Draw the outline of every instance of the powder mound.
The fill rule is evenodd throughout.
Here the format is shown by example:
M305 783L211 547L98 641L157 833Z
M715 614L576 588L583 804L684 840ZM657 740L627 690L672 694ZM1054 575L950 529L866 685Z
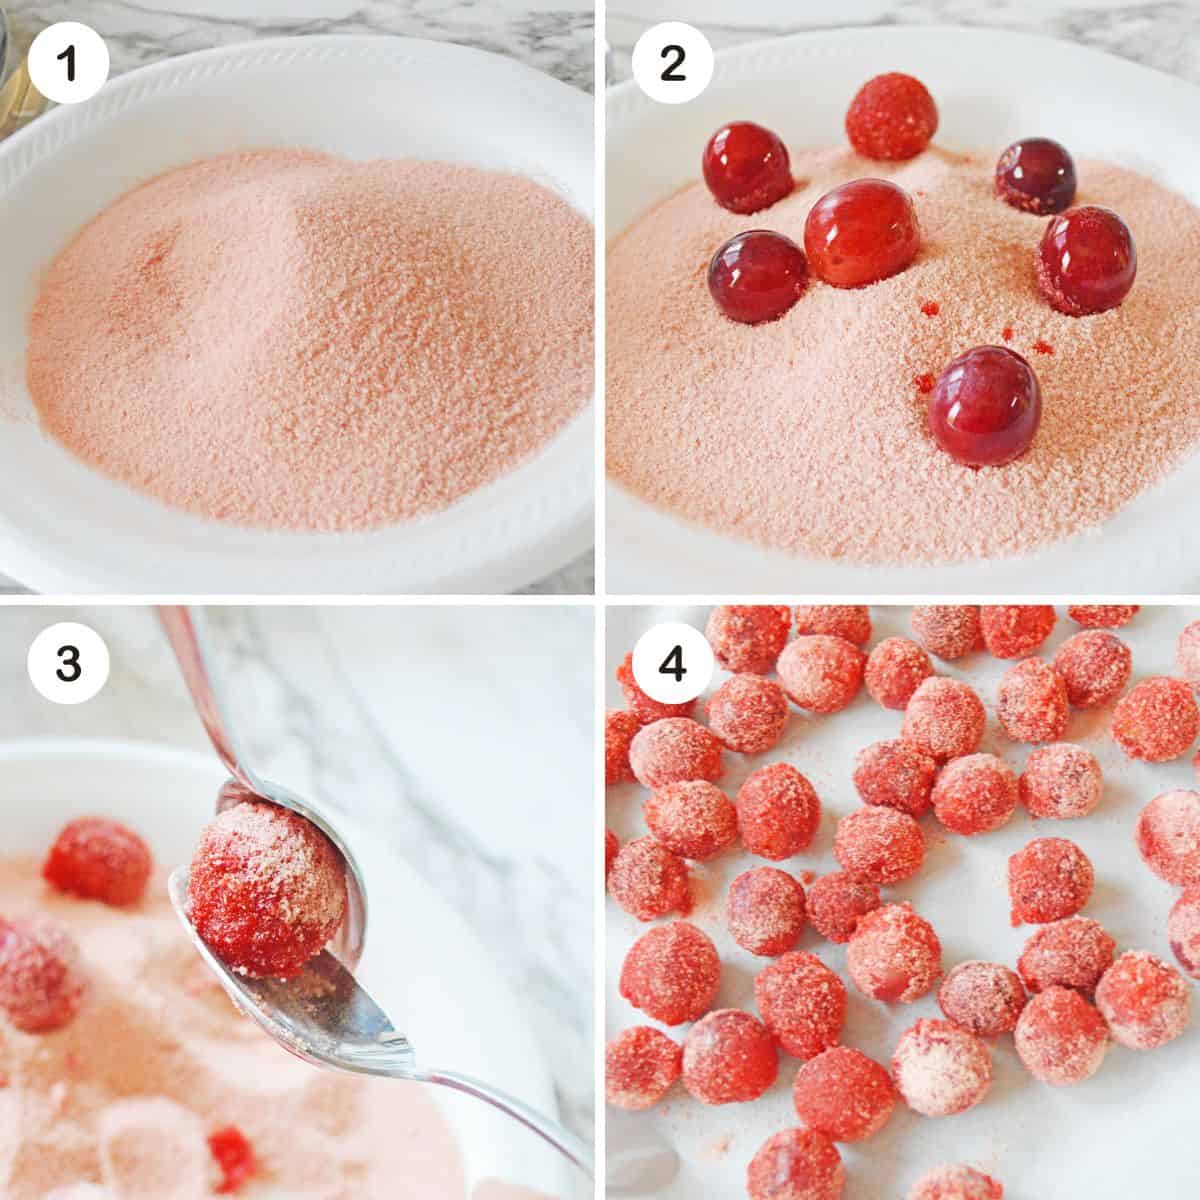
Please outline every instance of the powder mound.
M717 207L701 183L684 188L638 219L611 247L607 277L607 433L609 473L619 485L658 507L740 539L816 558L876 563L946 562L1019 555L1100 523L1192 455L1200 441L1200 411L1194 403L1200 354L1200 282L1177 264L1200 256L1200 214L1188 201L1138 173L1093 160L1079 160L1080 202L1111 206L1138 232L1139 281L1120 307L1082 321L1050 310L1038 294L1032 262L1043 224L993 198L991 166L1000 147L970 159L933 146L907 164L868 162L847 149L789 150L797 189L770 209L770 228L799 242L813 202L831 188L865 174L890 179L913 196L924 244L916 261L898 275L862 289L842 290L816 282L780 321L745 327L725 319L708 296L704 268L717 246L746 227L746 219ZM1004 329L1012 328L1011 348L1027 355L1038 340L1055 349L1036 358L1045 405L1038 435L1028 453L1002 468L970 471L940 451L926 430L927 398L913 387L914 378L939 371L966 346L1000 343ZM690 470L678 470L680 444L686 444ZM920 308L932 298L940 305L933 321Z
M461 166L406 160L356 163L317 153L287 150L225 155L171 171L127 193L87 225L51 264L30 318L27 383L45 431L99 472L201 517L255 527L310 530L362 530L431 513L505 474L547 442L587 402L592 378L592 231L587 221L556 196L528 179Z
M270 803L245 801L222 812L202 833L191 866L188 888L188 912L198 932L214 953L235 970L252 977L295 978L308 960L320 952L341 926L347 905L345 865L337 849L313 824L293 812Z

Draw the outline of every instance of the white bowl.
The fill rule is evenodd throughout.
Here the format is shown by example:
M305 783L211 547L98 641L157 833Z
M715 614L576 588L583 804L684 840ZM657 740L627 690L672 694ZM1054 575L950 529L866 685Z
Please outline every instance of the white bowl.
M0 569L44 592L253 594L510 591L555 570L592 544L593 420L590 405L523 466L436 515L372 531L349 534L294 533L237 528L177 511L91 470L39 430L24 380L26 321L44 267L86 221L138 182L201 157L250 148L301 146L361 159L410 156L515 171L545 184L590 218L593 198L592 103L586 95L513 60L450 44L377 36L263 40L175 58L117 77L87 104L56 109L0 145L0 210L5 234L0 282L0 411L12 417L0 441Z
M921 78L939 99L938 144L962 151L992 150L1038 132L1056 137L1081 156L1100 156L1133 166L1200 204L1200 166L1195 132L1200 121L1200 89L1176 78L1070 43L996 30L941 27L887 27L800 34L741 46L718 54L713 81L702 96L686 106L657 105L630 82L611 89L608 104L607 230L611 241L650 208L699 175L700 151L713 130L733 116L757 120L776 130L793 146L833 144L840 139L845 109L857 86L875 74L900 68ZM607 489L607 585L609 592L637 594L712 593L714 562L739 593L877 595L934 594L1179 593L1194 591L1200 575L1200 461L1199 454L1093 531L1083 533L1024 557L942 565L863 565L789 555L719 534L654 507L611 482Z
M490 963L488 953L473 933L420 878L363 829L338 818L364 875L368 899L367 940L358 976L413 1043L420 1059L429 1065L462 1070L499 1085L547 1113L556 1111L552 1081L534 1039L514 1017L519 1005ZM169 866L189 860L199 832L213 815L216 791L226 775L215 758L146 743L82 739L29 739L0 743L0 795L4 795L4 854L41 856L65 821L86 813L99 813L129 824L147 840L159 865ZM469 1190L483 1179L502 1178L554 1195L568 1195L567 1168L558 1156L525 1130L483 1103L441 1088L428 1089L450 1123L463 1154ZM423 1085L396 1082L397 1088Z

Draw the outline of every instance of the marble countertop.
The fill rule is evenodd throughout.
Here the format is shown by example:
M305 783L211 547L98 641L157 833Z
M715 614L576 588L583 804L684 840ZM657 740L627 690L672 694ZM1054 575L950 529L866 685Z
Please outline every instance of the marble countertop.
M610 74L612 81L629 79L632 48L641 31L658 20L680 19L700 27L716 49L772 36L807 30L878 24L932 24L975 25L1028 32L1076 42L1151 66L1200 84L1200 6L1193 0L809 0L803 6L788 0L666 0L611 0L608 7L606 35L611 49Z
M245 730L249 758L264 774L332 808L342 803L379 834L474 928L516 995L553 1071L564 1116L580 1133L591 1130L593 1111L592 683L593 631L590 605L491 607L234 607L208 610L223 681L237 701L238 727ZM63 736L130 738L210 751L152 611L143 607L58 607L7 605L0 608L0 738ZM107 641L113 664L108 684L94 700L70 708L49 703L33 691L24 661L32 638L50 623L72 620L88 623Z
M594 7L591 0L259 0L159 0L151 5L140 0L90 0L82 7L78 0L0 0L11 21L14 50L23 54L38 31L60 20L84 20L99 32L109 45L113 75L171 56L257 38L331 33L396 35L454 42L509 56L583 90L592 90L594 57ZM524 591L536 594L589 594L595 591L594 554L590 551ZM0 593L25 590L0 575Z

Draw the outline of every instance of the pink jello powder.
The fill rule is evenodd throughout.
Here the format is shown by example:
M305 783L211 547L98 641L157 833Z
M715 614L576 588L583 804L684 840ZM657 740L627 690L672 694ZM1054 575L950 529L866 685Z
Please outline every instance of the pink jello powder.
M410 159L356 163L319 153L289 150L226 155L171 171L127 193L87 225L50 265L30 318L27 381L44 429L87 464L176 508L247 526L305 530L362 530L435 512L515 468L542 447L585 405L592 389L592 231L589 222L548 189L517 175Z
M616 482L645 500L723 533L794 553L868 563L945 562L1020 554L1098 524L1193 453L1200 438L1200 280L1188 265L1200 258L1200 211L1143 175L1100 162L1081 161L1078 201L1116 209L1132 229L1139 256L1137 283L1120 308L1078 319L1054 312L1037 291L1033 258L1047 221L1015 210L992 195L993 157L968 158L933 147L904 165L867 161L844 149L792 153L795 193L764 211L744 217L720 209L701 183L686 187L642 217L616 241L609 254L607 298L607 468ZM912 195L924 241L916 262L891 279L858 289L836 289L813 278L797 303L777 322L749 327L725 319L705 286L708 261L725 239L750 228L768 228L802 243L805 219L817 198L840 183L862 176L889 177ZM1006 467L970 470L940 451L927 431L927 388L953 357L981 343L1007 346L1026 357L1039 377L1043 398L1042 424L1030 452Z

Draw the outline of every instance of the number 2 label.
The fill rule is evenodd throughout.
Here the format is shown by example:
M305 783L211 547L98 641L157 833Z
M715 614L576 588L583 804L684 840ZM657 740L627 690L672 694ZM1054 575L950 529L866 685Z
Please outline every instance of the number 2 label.
M671 21L658 24L645 31L635 45L632 58L633 75L639 87L650 99L667 104L682 104L694 99L706 89L713 75L714 61L712 48L704 34L687 23Z

